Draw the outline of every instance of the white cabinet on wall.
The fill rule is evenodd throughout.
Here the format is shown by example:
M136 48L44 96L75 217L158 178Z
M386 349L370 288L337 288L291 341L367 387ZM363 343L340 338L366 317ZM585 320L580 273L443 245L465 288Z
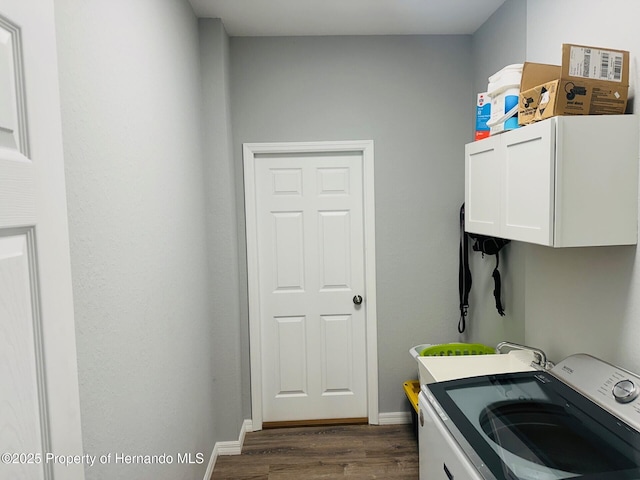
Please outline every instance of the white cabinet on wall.
M556 117L466 145L465 152L465 229L470 232L556 247L565 247L636 244L638 220L638 168L639 124L637 115L617 115L613 116L574 116Z

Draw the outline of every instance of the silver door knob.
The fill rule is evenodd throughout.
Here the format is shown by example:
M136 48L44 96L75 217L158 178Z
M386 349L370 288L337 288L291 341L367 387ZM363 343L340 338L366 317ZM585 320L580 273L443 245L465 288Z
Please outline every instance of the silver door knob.
M353 298L353 302L355 305L359 305L362 304L363 299L362 296L358 295L355 295Z

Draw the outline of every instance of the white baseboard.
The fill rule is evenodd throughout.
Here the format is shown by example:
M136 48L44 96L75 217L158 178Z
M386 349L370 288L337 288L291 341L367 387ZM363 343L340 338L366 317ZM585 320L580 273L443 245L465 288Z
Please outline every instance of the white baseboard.
M387 412L379 414L379 425L384 425L407 424L412 423L411 412Z
M210 480L217 460L218 456L231 455L239 455L241 452L245 437L245 433L253 431L252 422L250 419L245 419L242 425L239 435L239 439L236 441L228 441L216 442L213 449L205 475L203 480Z

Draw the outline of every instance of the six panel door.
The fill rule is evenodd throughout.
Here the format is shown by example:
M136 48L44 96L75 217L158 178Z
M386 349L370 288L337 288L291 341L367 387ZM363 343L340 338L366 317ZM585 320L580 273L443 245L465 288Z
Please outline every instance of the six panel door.
M364 276L362 155L358 153L270 155L256 159L256 191L262 348L263 396L263 422L363 417L367 416L365 309L354 303L354 297L364 294Z

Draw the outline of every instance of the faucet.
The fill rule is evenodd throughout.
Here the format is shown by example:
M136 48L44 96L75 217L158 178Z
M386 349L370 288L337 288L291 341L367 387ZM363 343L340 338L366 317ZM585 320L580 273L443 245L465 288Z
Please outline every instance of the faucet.
M546 354L541 350L536 348L505 341L503 341L496 346L496 351L499 353L506 353L502 351L508 348L507 352L513 350L523 350L532 352L535 358L532 363L539 366L542 369L548 369L553 367L553 362L547 361Z

